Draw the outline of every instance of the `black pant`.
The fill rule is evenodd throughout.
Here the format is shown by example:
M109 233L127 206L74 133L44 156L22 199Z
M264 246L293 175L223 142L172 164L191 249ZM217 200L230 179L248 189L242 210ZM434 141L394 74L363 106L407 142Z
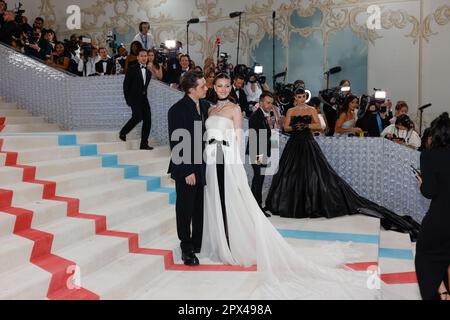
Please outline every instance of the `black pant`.
M254 172L254 176L253 176L251 189L254 196L259 206L262 208L262 195L263 185L265 177L264 175L261 175L261 170L262 166L254 164L252 166Z
M227 240L228 246L230 246L229 239L227 214L225 200L225 170L223 150L221 145L217 145L216 162L216 167L218 183L221 206L224 225L225 235Z
M143 120L141 139L141 147L148 145L148 141L151 129L151 113L150 106L147 100L137 105L131 106L132 110L132 116L131 118L122 129L120 132L120 135L126 135L130 133L136 126L138 124Z
M176 181L176 188L177 197L176 204L176 216L178 236L181 242L180 246L183 252L188 253L201 248L203 228L203 216L204 190L204 186L199 184L197 180L197 185L192 187L186 184L185 181ZM191 223L192 225L192 233L191 230Z

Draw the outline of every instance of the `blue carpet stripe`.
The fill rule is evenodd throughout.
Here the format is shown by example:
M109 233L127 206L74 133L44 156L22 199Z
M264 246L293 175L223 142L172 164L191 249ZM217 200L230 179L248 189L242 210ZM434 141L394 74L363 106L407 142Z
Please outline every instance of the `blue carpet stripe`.
M95 156L102 159L102 167L107 168L124 169L124 179L131 180L142 181L146 181L147 191L150 192L167 193L169 196L169 204L174 205L176 202L176 193L174 188L161 188L161 177L143 176L139 175L139 166L126 164L122 165L118 163L118 156L113 154L98 154L98 146L95 144L77 144L77 135L58 135L58 142L60 146L75 146L80 148L80 156L84 157L91 156Z
M118 156L113 154L99 154L98 149L96 144L77 144L77 135L58 135L58 141L60 146L76 146L80 147L80 156L96 156L102 158L102 167L107 168L115 168L124 170L124 178L130 180L141 181L145 181L147 185L147 191L152 192L165 193L169 194L169 203L173 205L176 203L176 193L174 188L165 188L161 187L161 177L143 176L139 175L139 167L135 165L122 165L118 164ZM379 236L375 235L325 232L290 230L278 229L279 233L285 238L322 241L337 241L372 244L379 245ZM406 260L413 260L413 255L411 250L379 248L379 257L386 258Z
M379 244L379 235L374 235L356 234L344 233L322 232L308 231L288 230L280 229L279 232L283 237L288 238L307 240L330 241L335 241L350 242L370 244Z
M403 260L414 260L414 258L412 250L402 249L379 248L379 257L382 258L394 259Z

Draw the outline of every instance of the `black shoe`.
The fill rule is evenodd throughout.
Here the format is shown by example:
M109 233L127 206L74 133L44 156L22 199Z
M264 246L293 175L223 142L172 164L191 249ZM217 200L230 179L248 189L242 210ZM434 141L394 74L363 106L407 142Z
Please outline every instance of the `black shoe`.
M192 266L194 266L199 265L199 261L197 257L195 256L194 252L190 252L186 253L182 253L182 260L183 260L185 265Z
M124 141L125 143L126 141L126 135L124 135L120 134L119 136L120 140Z
M266 208L263 208L261 209L265 216L267 217L271 217L272 216L268 213Z
M147 145L146 146L142 146L141 145L140 150L153 150L154 148Z

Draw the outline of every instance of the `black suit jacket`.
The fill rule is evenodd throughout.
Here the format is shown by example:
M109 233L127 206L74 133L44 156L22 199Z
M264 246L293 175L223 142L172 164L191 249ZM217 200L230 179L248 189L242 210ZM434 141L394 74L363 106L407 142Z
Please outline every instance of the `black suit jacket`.
M267 164L266 163L271 154L271 129L268 122L264 115L263 111L260 108L254 112L249 119L249 140L247 144L246 154L249 155L252 164L256 164L256 156L263 154L263 164ZM256 139L252 138L253 131L256 135ZM265 135L266 141L262 141L264 135ZM250 149L250 142L253 145ZM262 144L264 147L260 148ZM256 146L254 145L256 142Z
M115 64L113 60L113 59L109 58L111 59L106 60L107 64L106 72L105 75L114 75L115 73ZM96 72L101 74L104 72L103 67L103 62L102 60L98 62L97 62L95 66L96 68Z
M379 127L377 117L377 113L373 113L369 111L365 113L365 114L362 118L358 119L356 123L356 127L360 127L363 131L367 131L369 137L380 137L381 133ZM382 127L383 130L390 125L390 119L387 115L385 119L381 119Z
M200 115L198 114L195 102L187 95L171 107L168 114L169 137L172 154L168 172L174 180L182 182L188 176L194 173L198 184L206 185L206 179L205 175L206 167L203 157L203 152L205 147L205 143L203 137L206 131L205 122L208 116L208 111L210 104L205 100L200 100ZM172 135L177 129L181 129L190 134L190 141L178 137L174 138L177 141L172 141ZM190 155L188 159L183 158L185 150L178 150L182 147L191 149L189 151ZM180 157L184 161L176 161L176 157ZM197 148L194 147L197 143Z
M144 103L148 103L147 95L147 91L152 75L145 67L146 73L146 81L144 85L144 83L140 65L136 64L129 66L123 85L124 94L127 105L131 106L135 106Z
M250 116L251 112L249 109L249 106L246 94L244 90L242 89L238 89L239 93L239 99L237 95L234 87L232 87L232 89L230 93L230 95L236 102L236 104L240 106L242 112L245 112L246 116Z

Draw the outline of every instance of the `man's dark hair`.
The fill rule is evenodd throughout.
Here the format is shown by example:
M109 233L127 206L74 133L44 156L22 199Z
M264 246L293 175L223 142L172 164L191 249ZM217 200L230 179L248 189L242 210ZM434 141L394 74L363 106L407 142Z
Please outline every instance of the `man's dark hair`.
M37 20L42 22L43 23L44 23L44 19L42 17L38 17L34 20L36 21Z
M137 51L137 55L138 55L142 52L144 52L148 53L149 52L145 49L142 48Z
M264 91L260 96L260 102L261 102L267 97L269 97L273 99L274 97L272 93L268 91Z
M242 74L238 73L236 75L235 73L234 80L244 80L245 82L245 78Z
M181 77L180 86L181 90L185 92L185 94L189 94L190 90L193 89L197 88L198 84L198 82L197 81L203 78L204 78L204 76L203 72L195 71L188 71Z

